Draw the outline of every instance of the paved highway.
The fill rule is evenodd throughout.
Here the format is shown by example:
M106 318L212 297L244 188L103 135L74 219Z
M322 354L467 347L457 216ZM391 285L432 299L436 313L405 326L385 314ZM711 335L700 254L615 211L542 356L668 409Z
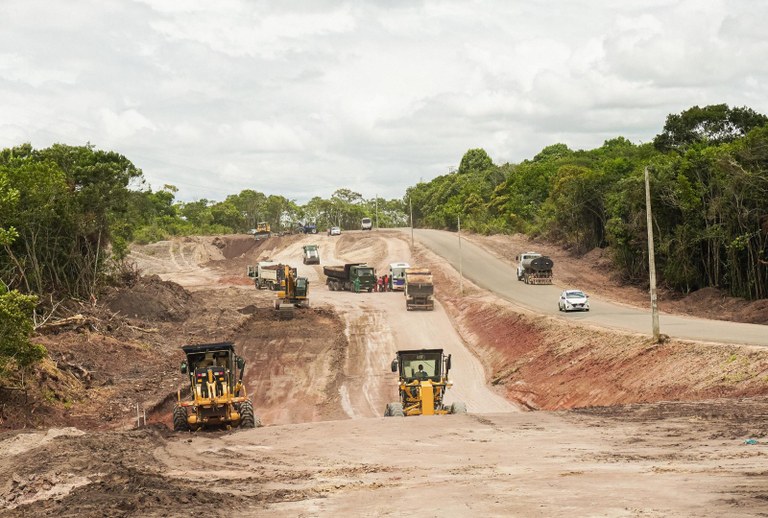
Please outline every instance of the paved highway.
M517 280L515 267L498 259L480 247L466 240L461 239L461 255L459 249L459 240L456 233L424 229L414 229L414 236L422 244L444 258L459 271L461 260L464 277L483 289L489 290L510 301L540 313L576 320L580 320L605 327L652 335L650 304L648 311L610 302L595 296L590 296L591 312L560 313L556 307L562 287L553 285L527 285ZM703 319L660 313L660 332L674 338L723 343L768 345L768 326ZM510 255L514 256L522 251L510 250ZM557 275L557 264L555 264L555 275Z

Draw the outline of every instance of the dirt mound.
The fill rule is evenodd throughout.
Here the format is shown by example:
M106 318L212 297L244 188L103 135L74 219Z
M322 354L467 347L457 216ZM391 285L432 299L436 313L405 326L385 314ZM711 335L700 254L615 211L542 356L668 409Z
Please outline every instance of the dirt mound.
M708 287L695 291L684 297L674 302L676 308L683 313L715 319L762 324L768 324L768 299L750 301L740 298L730 297L722 290Z
M242 235L227 235L214 237L211 244L221 250L224 259L231 259L242 255L248 252L262 242L255 240L252 236Z
M246 255L248 259L257 260L269 260L293 244L303 239L304 235L302 234L295 235L275 236L259 241L259 246Z
M105 298L104 302L105 306L115 313L131 318L143 320L150 322L165 321L182 321L187 319L192 311L196 310L196 304L189 292L179 285L170 281L163 281L157 274L146 277L141 277L135 285L129 288L112 290Z
M381 239L376 236L369 236L361 237L357 235L343 234L336 242L336 248L335 252L337 256L345 257L351 262L365 262L371 265L374 265L382 261L387 252L386 245Z
M191 504L199 512L206 515L219 515L245 504L245 497L222 493L207 489L196 480L170 479L159 474L152 453L171 436L164 427L151 427L146 429L122 433L82 434L69 432L48 441L45 433L26 434L26 441L32 443L26 452L13 456L3 468L12 475L0 490L0 516L31 517L55 515L60 516L131 516L142 513L148 507L153 507L171 515L184 514L182 510Z

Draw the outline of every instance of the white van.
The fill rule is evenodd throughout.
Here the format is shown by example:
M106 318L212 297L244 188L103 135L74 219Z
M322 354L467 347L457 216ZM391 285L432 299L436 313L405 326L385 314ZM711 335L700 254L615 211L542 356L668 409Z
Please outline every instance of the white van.
M367 218L362 218L361 225L361 230L369 230L369 232L372 228L372 222L371 218L365 217Z

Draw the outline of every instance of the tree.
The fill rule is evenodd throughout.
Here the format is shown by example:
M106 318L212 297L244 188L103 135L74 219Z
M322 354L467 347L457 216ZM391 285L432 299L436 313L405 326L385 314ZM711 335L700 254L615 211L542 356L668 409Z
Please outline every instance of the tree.
M3 225L14 228L18 236L12 243L3 245L3 252L0 256L0 268L10 287L38 294L49 292L85 297L94 293L103 277L112 251L120 253L123 248L114 237L127 238L132 233L125 221L141 212L131 210L131 203L136 201L128 185L141 182L141 172L128 160L118 153L96 150L91 146L74 147L57 144L48 149L34 150L29 146L4 150L0 155L0 170L5 192L18 192L12 206L6 205L0 210L4 212Z
M750 130L768 124L768 118L747 107L735 108L730 108L725 104L719 104L702 107L694 106L678 114L671 114L667 117L663 132L655 137L653 142L656 149L662 152L673 150L679 150L696 143L703 143L715 145L733 141L746 135Z
M466 174L472 172L481 172L485 171L493 166L493 162L484 149L479 148L477 149L469 149L464 155L461 160L458 171L459 174Z

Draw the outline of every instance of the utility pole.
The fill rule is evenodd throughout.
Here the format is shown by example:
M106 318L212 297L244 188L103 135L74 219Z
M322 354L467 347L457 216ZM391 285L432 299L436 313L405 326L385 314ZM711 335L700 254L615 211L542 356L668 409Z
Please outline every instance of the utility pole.
M463 296L463 258L461 242L461 231L460 220L460 216L461 215L457 216L458 228L459 252L460 274L460 295Z
M379 228L378 215L378 195L376 195L375 204L375 222L376 230L380 229Z
M659 319L658 310L656 284L655 259L652 220L651 200L649 182L649 172L647 166L644 171L645 181L646 208L647 222L648 244L650 284L650 292L652 316L652 329L654 342L658 343L660 339Z
M413 220L412 201L410 195L409 197L410 218L411 234L411 247L413 250L414 244L414 235Z

